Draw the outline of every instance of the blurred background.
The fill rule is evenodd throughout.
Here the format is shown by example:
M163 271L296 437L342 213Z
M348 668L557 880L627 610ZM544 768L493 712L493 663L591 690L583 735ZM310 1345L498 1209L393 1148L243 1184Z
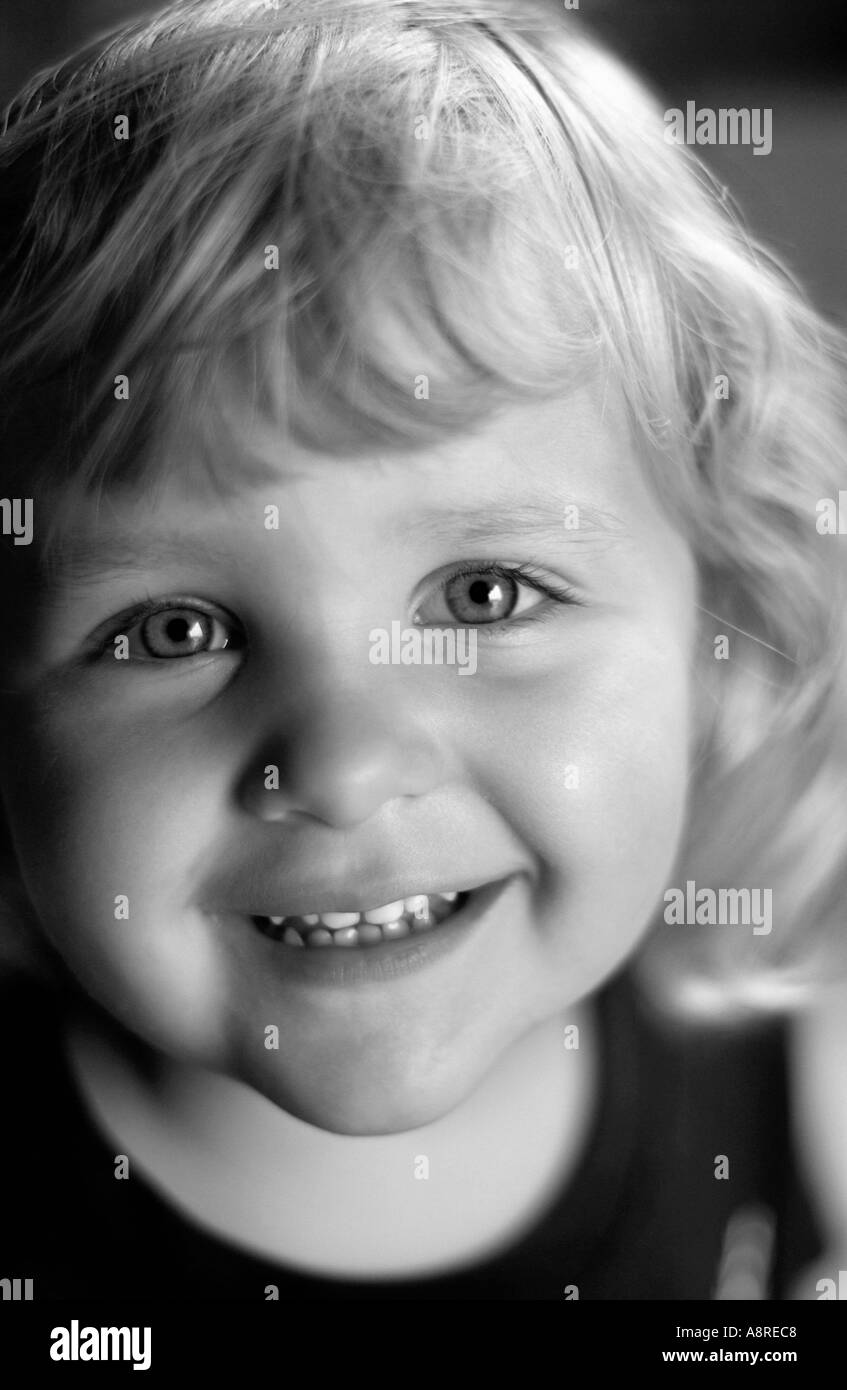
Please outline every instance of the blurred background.
M847 272L844 264L847 223L847 29L844 0L642 0L579 0L579 14L647 79L667 107L685 108L688 99L706 107L772 108L773 150L768 156L754 156L752 147L698 147L699 152L740 205L748 224L791 268L826 315L847 325ZM126 18L154 11L162 5L135 0L0 0L0 104L4 105L31 72L61 57L71 48Z

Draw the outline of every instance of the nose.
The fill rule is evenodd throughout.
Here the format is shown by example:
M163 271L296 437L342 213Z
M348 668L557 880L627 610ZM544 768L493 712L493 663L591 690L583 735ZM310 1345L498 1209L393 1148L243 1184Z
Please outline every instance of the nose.
M289 709L280 729L267 738L242 782L239 795L244 809L263 820L278 821L305 814L335 828L351 827L370 818L384 803L403 796L419 796L435 788L447 777L447 758L421 717L387 689L352 692L339 687L311 692L294 711Z

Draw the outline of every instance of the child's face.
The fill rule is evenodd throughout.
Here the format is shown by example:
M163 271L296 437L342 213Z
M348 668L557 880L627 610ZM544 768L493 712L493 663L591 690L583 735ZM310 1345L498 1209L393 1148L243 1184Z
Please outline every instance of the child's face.
M696 587L694 560L645 485L620 410L603 390L582 390L563 402L510 408L477 435L416 453L341 460L314 456L267 432L251 441L268 461L267 474L227 457L227 470L242 479L234 499L175 473L161 494L113 495L98 509L67 507L80 572L57 588L34 620L8 712L2 787L24 881L37 913L71 970L116 1018L166 1053L226 1071L301 1117L330 1130L365 1133L413 1128L449 1111L525 1031L589 994L632 950L670 879L686 808ZM502 885L451 922L384 946L291 946L262 934L251 918L375 907L413 893L472 889ZM425 626L477 623L477 668L372 663L372 630L410 627L415 613ZM537 582L572 591L577 605L501 576L450 578L466 564L530 567ZM136 613L148 600L184 611L142 625ZM173 439L173 463L189 458L191 439ZM116 659L115 633L129 637L129 659ZM269 766L279 767L279 790L265 789ZM270 506L279 506L279 530L266 526Z

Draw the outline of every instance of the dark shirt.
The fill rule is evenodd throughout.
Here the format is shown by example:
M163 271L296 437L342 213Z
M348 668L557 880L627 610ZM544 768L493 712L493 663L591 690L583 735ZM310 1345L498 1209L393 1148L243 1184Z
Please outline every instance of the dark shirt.
M531 1230L498 1256L449 1275L387 1281L322 1279L253 1255L203 1231L167 1203L142 1177L116 1180L114 1148L88 1117L62 1047L63 1010L54 996L27 982L6 982L0 989L0 1104L6 1121L0 1172L3 1212L0 1240L0 1278L32 1278L35 1299L115 1298L264 1300L275 1287L280 1299L480 1299L685 1300L740 1297L782 1298L796 1273L820 1253L820 1242L794 1163L789 1130L784 1027L777 1021L738 1031L662 1023L639 1000L625 973L598 995L600 1095L577 1169ZM726 1293L725 1277L747 1260L754 1293ZM497 1154L480 1153L481 1178L488 1183ZM758 1223L758 1253L750 1251L748 1216Z

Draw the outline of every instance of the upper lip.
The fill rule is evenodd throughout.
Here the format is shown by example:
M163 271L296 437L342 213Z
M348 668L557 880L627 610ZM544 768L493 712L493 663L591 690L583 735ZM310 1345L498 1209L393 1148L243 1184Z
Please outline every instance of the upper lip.
M346 829L324 827L319 833L297 818L283 835L275 825L249 826L250 834L235 834L211 856L206 850L196 864L200 880L193 899L202 911L270 916L300 916L316 913L353 911L364 912L414 895L474 891L532 871L524 847L510 836L492 813L490 817L473 802L460 799L457 803L409 805L401 817L395 808L355 837Z
M270 893L257 896L258 906L250 915L273 916L303 916L307 914L352 911L363 912L420 894L431 895L450 892L466 893L488 886L500 878L470 881L459 873L451 880L439 878L427 884L405 878L385 881L363 888L330 888L325 882L311 889L289 888L276 895Z

